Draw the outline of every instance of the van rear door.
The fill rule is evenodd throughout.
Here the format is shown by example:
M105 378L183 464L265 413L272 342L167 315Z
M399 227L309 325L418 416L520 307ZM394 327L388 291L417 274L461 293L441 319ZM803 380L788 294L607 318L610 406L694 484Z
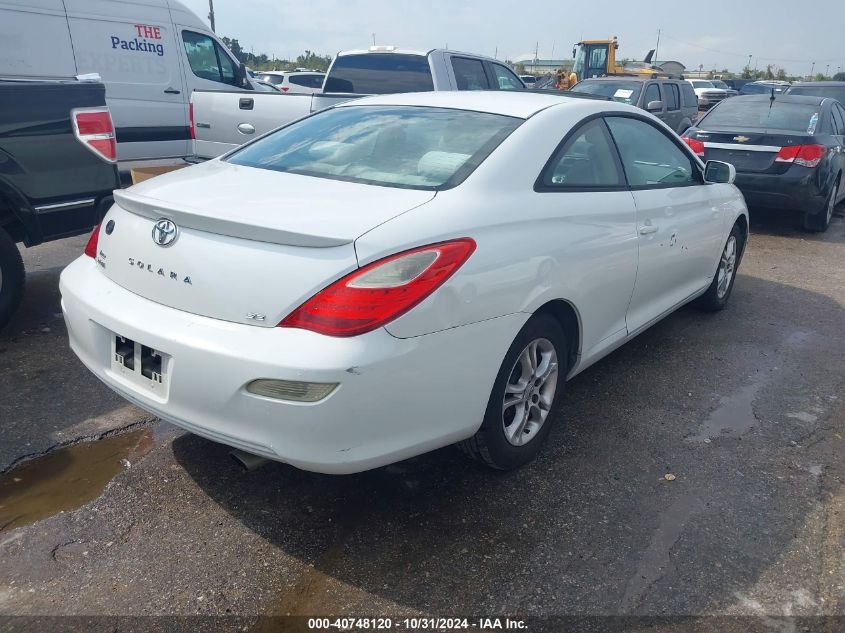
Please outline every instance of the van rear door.
M106 87L106 97L115 124L118 147L118 159L122 161L186 156L189 151L189 132L187 114L187 95L184 89L179 62L177 36L166 3L158 6L100 0L65 0L78 73L99 73Z

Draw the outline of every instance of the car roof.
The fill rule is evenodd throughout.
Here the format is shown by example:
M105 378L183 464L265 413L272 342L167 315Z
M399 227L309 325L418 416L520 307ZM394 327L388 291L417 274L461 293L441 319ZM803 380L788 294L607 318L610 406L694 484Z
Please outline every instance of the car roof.
M798 82L792 83L792 87L845 87L845 81L815 81L811 82Z
M823 101L830 100L830 97L807 95L797 95L781 94L774 97L777 102L784 101L794 103L803 103L813 105L820 105ZM756 101L767 102L772 98L767 94L755 94L753 95L741 95L737 97L732 97L731 100Z
M380 95L344 102L336 107L348 107L358 105L437 107L482 112L522 118L528 118L541 111L554 106L576 103L582 103L586 100L599 101L609 109L630 108L606 99L583 95L567 96L557 93L545 94L541 91L507 91L488 90L484 91L442 91Z
M664 77L649 77L633 75L614 75L616 76L594 77L586 78L578 83L589 82L623 81L639 82L650 81L680 81L676 78Z

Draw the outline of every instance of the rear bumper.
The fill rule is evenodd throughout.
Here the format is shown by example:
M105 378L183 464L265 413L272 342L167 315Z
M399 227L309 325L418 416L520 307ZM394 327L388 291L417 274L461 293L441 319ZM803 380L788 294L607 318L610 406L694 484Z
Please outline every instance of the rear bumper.
M351 473L377 467L439 448L471 436L480 426L495 376L509 344L530 315L520 313L415 338L397 339L382 329L354 338L332 338L301 330L252 326L216 320L172 309L139 297L105 278L91 258L81 257L63 271L59 287L72 350L101 381L130 401L164 419L207 438L307 470L329 473ZM157 392L129 380L111 367L111 343L114 332L167 354L169 385ZM284 402L247 393L244 386L258 378L340 383L333 393L317 403Z
M748 206L793 210L811 214L816 214L825 211L828 191L819 188L818 177L814 169L793 165L785 174L760 174L738 173L735 183L744 195Z

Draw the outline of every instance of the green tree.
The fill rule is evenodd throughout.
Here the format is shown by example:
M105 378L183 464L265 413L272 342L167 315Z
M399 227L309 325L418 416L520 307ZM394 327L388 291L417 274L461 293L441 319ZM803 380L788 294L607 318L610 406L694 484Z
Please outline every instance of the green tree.
M777 71L776 75L776 79L780 81L785 81L788 79L787 76L785 69L781 68L780 67Z
M815 81L824 81L827 79L825 75L822 73L817 73L815 77Z
M832 78L832 80L837 81L845 81L845 72L837 72Z

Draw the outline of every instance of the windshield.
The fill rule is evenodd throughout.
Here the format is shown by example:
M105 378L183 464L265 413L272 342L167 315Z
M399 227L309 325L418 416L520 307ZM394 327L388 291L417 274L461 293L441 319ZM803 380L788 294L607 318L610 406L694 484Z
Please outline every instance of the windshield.
M692 82L693 86L697 89L708 88L715 88L714 84L710 81L697 80Z
M724 89L729 89L729 87L726 83L716 80L718 81L712 81L713 86L717 88Z
M627 104L636 104L642 89L642 82L630 81L585 80L573 87L571 91L582 93L598 95L612 98L615 101Z
M841 86L796 86L789 89L788 95L800 95L826 97L836 99L845 106L845 83Z
M435 190L450 188L461 183L523 120L501 115L441 108L401 106L346 106L329 109L283 128L246 146L229 157L227 162L258 168L375 185Z
M433 91L433 82L427 56L389 53L370 53L368 54L346 55L337 57L329 72L324 88L324 92L356 93L361 94L384 94L429 91Z
M723 101L701 120L699 127L714 129L773 129L793 131L811 135L815 133L819 116L819 105L774 100L774 101L753 99L749 100L737 97Z

